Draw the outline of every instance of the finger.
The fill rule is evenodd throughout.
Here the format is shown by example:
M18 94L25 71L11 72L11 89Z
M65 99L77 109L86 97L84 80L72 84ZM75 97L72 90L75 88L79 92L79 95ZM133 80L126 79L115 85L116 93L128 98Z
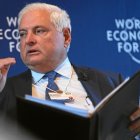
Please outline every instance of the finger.
M130 119L132 121L133 121L139 118L140 116L140 108L138 108L135 112L131 114Z
M138 121L132 122L133 123L129 126L129 130L134 131L136 133L138 133L139 132L140 134L140 119L136 120Z
M16 63L16 62L15 58L2 58L4 59L0 59L0 70L2 68L6 68L4 69L9 68L9 65L12 65Z
M7 75L8 72L11 65L7 65L3 67L0 72L1 72L1 75Z
M7 73L11 65L15 64L16 62L15 58L2 58L4 59L0 59L0 71L2 75L8 74Z

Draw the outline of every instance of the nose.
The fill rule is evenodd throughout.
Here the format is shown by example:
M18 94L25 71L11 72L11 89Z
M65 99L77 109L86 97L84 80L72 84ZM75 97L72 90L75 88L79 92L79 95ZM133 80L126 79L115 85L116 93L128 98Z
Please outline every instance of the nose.
M32 32L28 32L27 37L26 35L25 43L30 46L32 46L36 43L36 39L34 34Z

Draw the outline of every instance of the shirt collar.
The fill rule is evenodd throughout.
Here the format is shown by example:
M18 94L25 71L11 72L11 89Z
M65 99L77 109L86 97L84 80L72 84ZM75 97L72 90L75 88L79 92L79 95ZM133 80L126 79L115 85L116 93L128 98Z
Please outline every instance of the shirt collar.
M62 76L66 77L67 78L71 78L72 72L72 67L70 62L68 58L66 58L64 62L55 69L56 72Z
M33 79L33 83L38 83L36 82L40 81L40 79L46 74L36 72L31 70L32 77Z
M62 76L67 78L71 78L72 72L72 67L70 62L68 58L66 58L63 63L60 64L54 71L55 71ZM31 70L31 73L33 78L33 82L35 83L39 81L40 79L41 81L41 78L46 74L36 72Z

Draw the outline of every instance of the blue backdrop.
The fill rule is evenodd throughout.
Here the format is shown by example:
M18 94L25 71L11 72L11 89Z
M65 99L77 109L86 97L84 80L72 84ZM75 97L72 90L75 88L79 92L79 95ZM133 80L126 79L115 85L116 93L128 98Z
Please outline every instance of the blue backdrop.
M40 2L45 2L57 5L65 9L69 14L71 18L72 24L72 40L71 47L69 52L69 56L72 62L79 65L84 65L97 68L101 70L118 72L122 73L125 77L130 76L139 70L140 64L140 0L77 0L40 0ZM0 3L0 57L7 57L11 56L17 58L17 64L10 68L9 76L17 74L25 70L26 68L23 64L20 59L19 50L19 45L16 39L18 39L17 34L17 15L19 11L25 4L37 1L31 0L26 0L22 1L16 0L8 1L10 0L1 0Z

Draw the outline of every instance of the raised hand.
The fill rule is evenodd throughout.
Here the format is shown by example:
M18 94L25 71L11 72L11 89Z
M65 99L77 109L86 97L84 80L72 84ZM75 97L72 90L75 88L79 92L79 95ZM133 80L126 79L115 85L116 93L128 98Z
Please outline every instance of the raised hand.
M10 66L16 63L16 62L15 58L9 58L11 57L7 58L0 59L0 93L4 87L6 82L7 76Z

